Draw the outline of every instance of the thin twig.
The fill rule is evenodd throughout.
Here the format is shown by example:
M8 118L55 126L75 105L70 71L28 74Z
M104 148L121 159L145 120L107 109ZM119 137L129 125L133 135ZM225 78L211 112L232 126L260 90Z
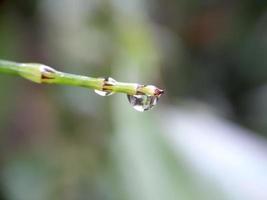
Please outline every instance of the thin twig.
M129 95L144 95L160 97L164 91L152 85L145 85L134 83L130 83L118 82L111 78L94 78L90 77L66 73L58 71L48 66L42 64L34 63L21 63L13 62L2 60L0 60L0 73L4 73L9 74L20 76L29 80L37 83L58 84L83 87L89 88L105 92L120 93L125 93Z

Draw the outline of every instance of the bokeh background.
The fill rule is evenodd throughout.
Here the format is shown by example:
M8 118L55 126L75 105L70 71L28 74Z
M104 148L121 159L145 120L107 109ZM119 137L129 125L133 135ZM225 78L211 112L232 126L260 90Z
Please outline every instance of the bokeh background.
M40 62L66 72L101 77L110 76L120 81L154 84L167 91L155 108L148 112L142 113L136 112L129 104L125 95L119 94L108 97L101 97L88 89L51 85L38 85L16 77L0 75L0 199L11 200L149 200L267 200L267 194L267 9L267 1L259 0L112 0L0 0L0 58L20 62Z

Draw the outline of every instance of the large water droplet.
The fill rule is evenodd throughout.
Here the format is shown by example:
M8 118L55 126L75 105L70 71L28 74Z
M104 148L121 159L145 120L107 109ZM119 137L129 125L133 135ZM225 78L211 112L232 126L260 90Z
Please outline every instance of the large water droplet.
M149 110L154 106L156 105L158 101L158 97L156 96L140 95L127 95L127 97L130 103L136 111L143 112Z
M96 94L100 95L101 96L109 96L113 94L114 94L114 92L106 90L105 91L105 87L111 86L116 84L116 80L112 79L114 78L109 77L107 79L106 77L103 81L103 90L94 90Z

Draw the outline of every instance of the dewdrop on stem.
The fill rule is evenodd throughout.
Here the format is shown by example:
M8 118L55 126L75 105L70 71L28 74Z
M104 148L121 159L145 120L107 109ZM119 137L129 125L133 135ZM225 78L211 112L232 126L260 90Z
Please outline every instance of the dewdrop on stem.
M127 95L128 100L131 105L132 105L134 109L140 112L143 112L149 110L157 104L159 98L155 96L141 95Z
M127 95L128 100L131 105L132 105L134 109L140 112L148 111L149 110L153 108L157 103L160 97L164 92L164 91L154 86L149 85L147 86L141 86L143 85L139 86L139 90L136 95ZM148 91L154 95L141 94L143 93L139 91Z
M103 82L102 90L94 90L96 94L100 95L101 96L109 96L115 93L111 91L108 88L108 87L113 86L117 83L117 81L110 77L106 77L108 78L102 78L104 79Z

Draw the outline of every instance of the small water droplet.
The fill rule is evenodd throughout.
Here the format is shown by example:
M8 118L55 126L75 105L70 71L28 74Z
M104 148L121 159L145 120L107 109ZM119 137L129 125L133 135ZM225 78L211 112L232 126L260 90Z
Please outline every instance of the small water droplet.
M94 90L96 94L100 95L101 96L109 96L113 94L114 94L114 92L106 90L105 89L106 87L111 86L116 84L116 80L112 79L114 78L109 77L107 79L106 77L103 81L103 90Z
M99 90L95 90L95 93L99 95L104 97L109 96L115 93L111 92L108 92Z
M127 95L127 97L130 103L136 111L143 112L149 110L157 104L159 98L156 96L140 95Z
M96 94L100 95L101 96L109 96L115 93L111 92L98 90L94 90Z

